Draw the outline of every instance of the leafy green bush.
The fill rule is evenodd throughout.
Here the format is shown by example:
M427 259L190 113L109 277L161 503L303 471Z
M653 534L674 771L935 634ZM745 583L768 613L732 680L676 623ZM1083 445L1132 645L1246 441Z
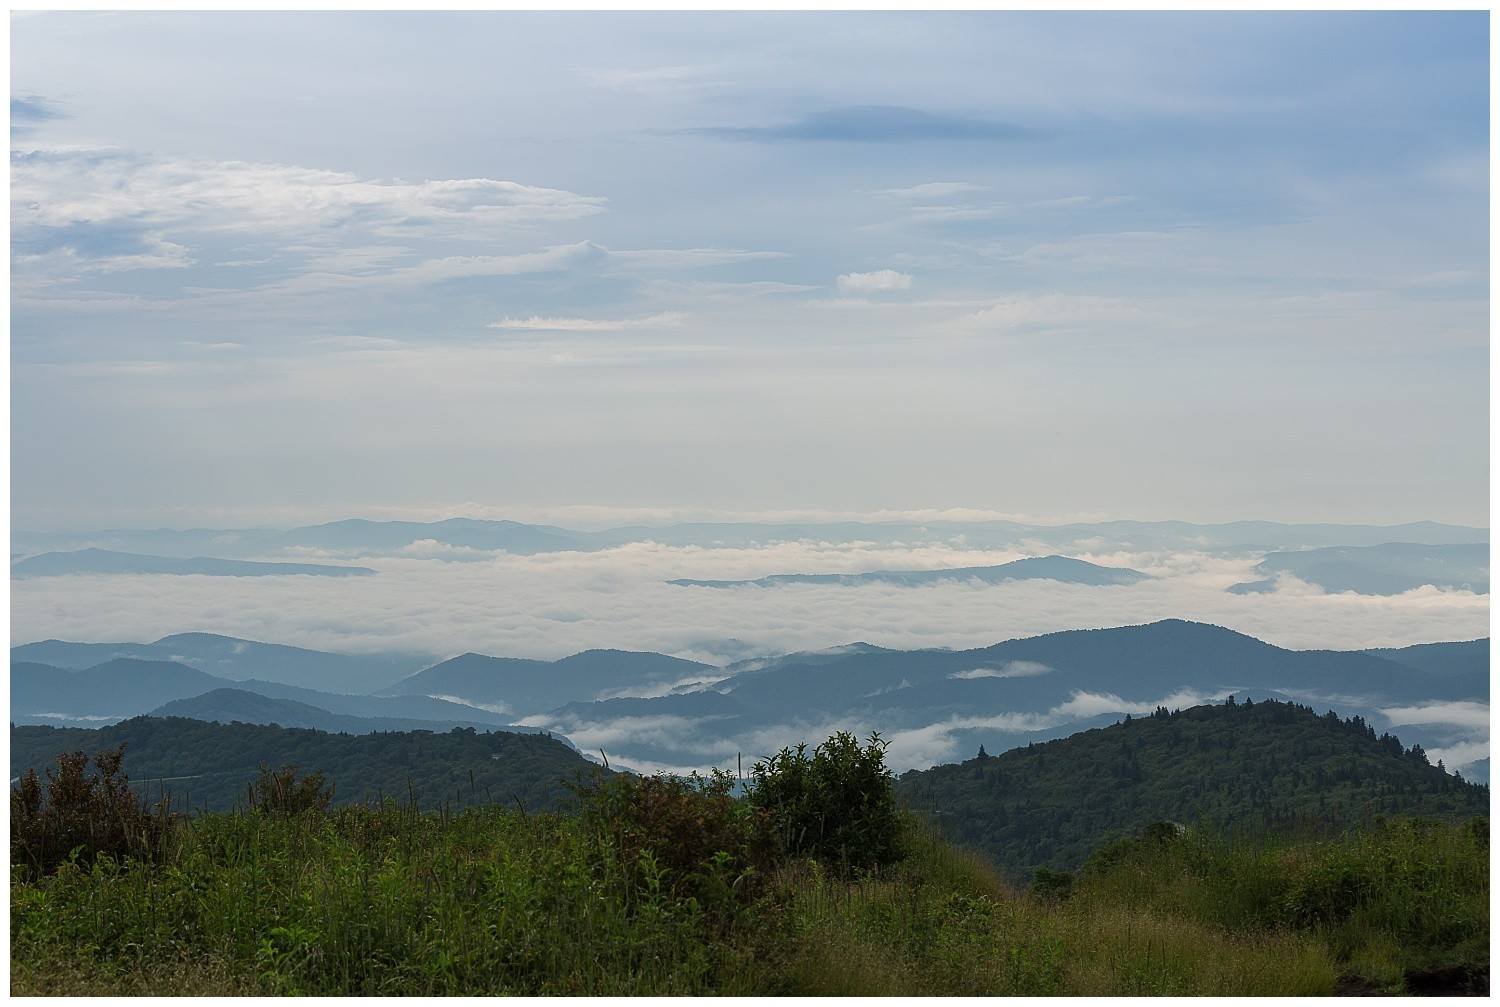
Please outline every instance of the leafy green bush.
M1036 868L1030 890L1032 895L1045 901L1062 902L1073 895L1074 875L1066 871L1053 871L1044 867Z
M901 822L890 773L884 766L884 752L888 744L873 733L863 749L852 734L838 732L808 755L804 745L786 749L753 766L749 804L770 814L783 851L791 855L807 855L844 867L866 868L892 863L902 859Z
M95 774L88 773L89 758L81 751L59 756L57 769L47 768L46 797L34 769L28 769L11 793L11 863L35 876L55 873L62 863L81 860L87 864L102 856L122 862L128 857L143 860L161 860L175 824L166 799L151 809L130 788L128 778L120 771L124 745L94 755Z
M632 888L660 888L676 898L696 900L702 908L723 913L753 898L769 875L775 852L766 814L733 797L734 777L719 770L705 778L696 774L686 779L662 775L643 777L620 775L577 789L582 823L623 869Z
M294 816L310 812L318 814L326 813L333 801L333 789L322 772L312 772L298 781L296 765L288 764L273 772L263 762L259 768L259 778L246 786L249 808L264 814Z

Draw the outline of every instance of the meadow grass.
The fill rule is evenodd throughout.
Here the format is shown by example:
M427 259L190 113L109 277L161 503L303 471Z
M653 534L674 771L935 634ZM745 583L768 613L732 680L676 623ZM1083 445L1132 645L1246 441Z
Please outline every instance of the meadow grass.
M658 803L629 802L622 790L579 814L529 814L496 806L427 814L399 802L293 815L248 810L184 821L166 856L155 862L75 859L40 879L12 871L12 993L54 995L517 995L1326 995L1348 981L1403 993L1412 977L1454 969L1488 980L1488 834L1481 826L1400 821L1337 838L1189 835L1122 840L1105 846L1069 885L1016 890L978 856L956 849L911 818L905 819L902 861L864 870L795 856L759 861L746 838L755 819L706 790L640 787ZM684 836L693 829L693 855L683 857Z
M823 995L1008 995L1317 995L1333 992L1338 971L1314 935L1280 932L1236 936L1208 923L1172 915L1129 900L1042 899L1009 890L977 857L961 853L918 829L909 838L913 855L883 877L865 877L851 884L808 868L788 883L789 910L797 919L801 951L791 967L800 990Z

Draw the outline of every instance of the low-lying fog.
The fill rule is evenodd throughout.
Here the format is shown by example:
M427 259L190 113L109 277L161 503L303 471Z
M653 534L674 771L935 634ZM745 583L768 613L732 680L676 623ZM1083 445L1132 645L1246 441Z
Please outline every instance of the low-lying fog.
M52 638L80 641L147 641L174 633L199 631L340 652L419 651L441 658L465 652L553 659L594 647L655 651L720 665L747 656L823 648L859 641L895 648L970 648L1053 631L1142 623L1170 617L1213 623L1292 649L1357 649L1487 637L1489 595L1425 588L1392 596L1332 594L1288 578L1271 594L1234 595L1224 589L1253 578L1254 555L1232 558L1191 552L1074 554L1093 563L1137 569L1157 578L1132 586L1093 587L1035 580L997 584L943 582L927 586L798 584L720 589L669 585L669 578L748 579L788 572L820 573L997 565L1029 554L1017 551L798 542L747 548L672 547L647 542L600 551L518 555L459 553L438 542L409 546L409 557L358 557L379 575L366 578L79 575L17 580L12 583L12 644ZM277 558L350 563L345 557L307 550Z

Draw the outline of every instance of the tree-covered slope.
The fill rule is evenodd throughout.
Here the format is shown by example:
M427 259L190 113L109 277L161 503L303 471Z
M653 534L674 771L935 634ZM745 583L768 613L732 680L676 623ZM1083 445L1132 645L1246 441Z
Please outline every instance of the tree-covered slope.
M138 717L99 729L26 726L11 728L11 776L16 777L33 767L40 774L63 753L81 750L91 754L125 743L123 769L141 794L154 797L164 790L200 809L223 811L235 806L262 763L274 769L291 762L304 773L322 771L335 786L335 804L348 804L383 795L405 800L414 793L422 807L461 806L492 801L521 804L527 810L554 806L567 792L564 784L579 770L593 772L596 767L562 741L546 735L458 728L446 733L419 731L350 735L269 725L212 723L177 717Z
M273 724L291 728L304 728L335 733L358 734L420 730L445 732L457 727L485 731L494 728L495 724L467 719L428 720L414 717L366 717L335 713L314 705L287 698L275 698L241 689L220 688L192 698L173 700L146 714L157 717L178 717L222 723Z
M1038 867L1072 869L1110 833L1134 833L1157 819L1238 827L1354 824L1393 814L1459 818L1488 813L1489 788L1465 782L1432 765L1418 746L1407 751L1393 735L1377 735L1362 719L1323 715L1301 705L1270 701L1166 711L1041 744L902 775L897 790L909 805L930 812L957 844L987 853L1008 876L1027 877Z

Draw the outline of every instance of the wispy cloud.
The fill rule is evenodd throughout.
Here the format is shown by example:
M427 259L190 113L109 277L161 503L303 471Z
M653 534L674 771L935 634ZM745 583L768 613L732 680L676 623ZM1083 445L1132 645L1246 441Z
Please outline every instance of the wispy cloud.
M1434 702L1413 706L1388 708L1380 710L1393 725L1451 724L1463 727L1488 727L1490 720L1490 712L1488 703L1472 702Z
M1104 322L1109 323L1130 322L1135 323L1168 321L1168 316L1125 299L1075 294L1048 293L1037 295L1019 295L1004 299L962 318L958 324L981 328L1051 328Z
M365 228L397 234L432 229L453 233L542 220L571 220L604 211L605 198L487 178L438 179L415 183L367 178L350 172L283 164L161 157L118 149L61 149L12 152L12 192L16 224L26 227L60 227L81 223L102 224L127 220L149 227L188 226L209 230L304 233L326 227Z
M998 668L982 667L953 673L947 676L951 679L968 680L990 678L1011 678L1036 677L1050 673L1054 670L1043 663L1028 661L1012 661Z
M786 258L790 253L772 250L729 249L711 248L659 249L643 248L622 250L609 253L612 259L622 264L647 269L689 269L769 259Z
M604 211L605 198L487 178L437 179L414 183L361 177L355 173L285 164L165 157L118 149L57 149L12 152L12 228L21 250L20 271L51 273L173 267L204 259L202 248L212 235L269 242L289 257L284 270L363 275L406 250L359 239L448 240L510 239L519 227L584 218ZM450 257L482 262L494 256ZM136 251L121 252L121 245L137 245Z
M966 182L949 181L924 183L908 187L879 190L875 190L874 194L902 200L909 200L941 198L969 192L982 191L988 187Z
M855 105L815 112L792 121L769 126L739 127L720 126L691 129L684 132L725 139L768 142L808 142L905 143L924 141L1019 141L1039 138L1042 134L1034 130L980 116L943 113L893 105Z
M617 319L596 319L532 316L528 318L505 318L497 322L489 323L489 328L502 329L550 331L613 331L634 330L681 326L686 316L683 312L667 312L644 317Z

